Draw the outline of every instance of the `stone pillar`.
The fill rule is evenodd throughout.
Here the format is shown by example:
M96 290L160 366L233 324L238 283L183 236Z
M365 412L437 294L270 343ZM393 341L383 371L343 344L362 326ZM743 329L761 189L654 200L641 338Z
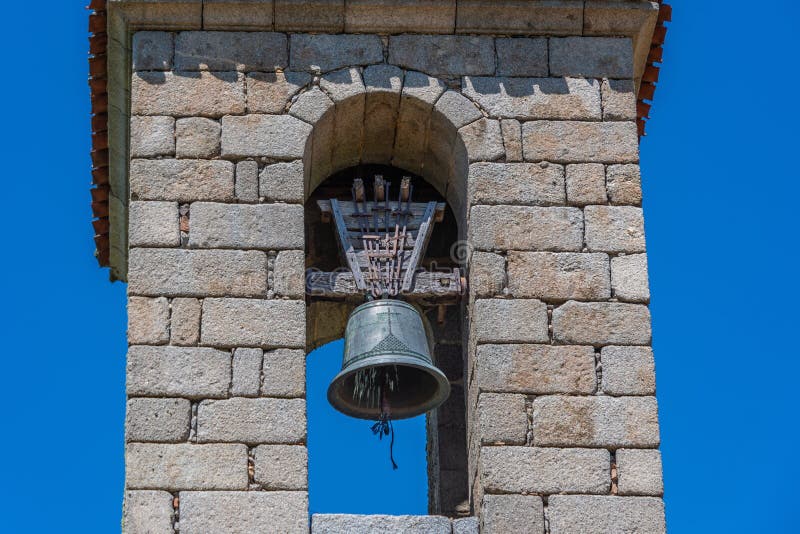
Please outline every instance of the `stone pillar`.
M571 37L496 39L499 77L464 77L463 92L503 125L505 161L470 163L470 242L474 249L471 268L470 461L475 507L479 506L484 529L493 532L599 532L664 530L659 436L651 336L637 136L631 41L617 38ZM549 58L538 65L532 57Z
M389 531L484 532L664 532L659 442L635 108L643 35L656 21L651 2L535 2L521 11L513 2L494 2L489 20L480 1L447 2L363 1L311 10L301 2L257 3L206 5L206 15L191 2L111 3L115 43L132 43L110 57L131 83L112 87L112 100L130 98L124 132L114 125L110 136L128 143L123 167L129 195L124 205L112 206L112 219L127 220L127 231L111 244L128 255L115 269L125 271L129 287L125 532L357 532L377 528ZM473 519L319 516L309 527L305 403L305 350L341 334L343 312L326 321L317 304L305 304L304 200L331 173L362 163L393 165L421 175L449 201L464 239L459 258L469 270L469 291L462 306L463 339L437 338L437 356L466 372L451 405L437 414L432 432L464 432L463 425L449 425L448 410L459 406L466 411L467 466L444 457L438 488L456 483L468 497ZM408 18L375 17L389 4Z
M248 90L253 111L284 104L296 87L274 72L287 62L287 40L284 34L245 34L138 32L133 38L129 243L129 348L127 374L126 527L129 532L172 532L172 523L183 532L223 532L264 530L304 533L308 525L306 469L304 247L302 193L302 173L286 179L262 180L259 191L259 166L268 177L287 176L274 167L291 168L291 158L301 156L310 126L290 116L244 115ZM209 46L234 58L202 57L201 50ZM281 131L280 140L255 147L256 140L271 139L270 131ZM262 164L255 157L283 159L288 163ZM244 69L265 71L258 76L245 76ZM142 523L148 517L158 525ZM262 96L265 87L274 94Z

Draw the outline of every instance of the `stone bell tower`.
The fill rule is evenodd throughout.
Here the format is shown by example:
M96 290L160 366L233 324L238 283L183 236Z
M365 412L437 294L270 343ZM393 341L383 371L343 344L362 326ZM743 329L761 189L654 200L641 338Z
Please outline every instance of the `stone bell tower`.
M416 532L425 533L663 533L665 529L638 147L657 76L669 7L641 0L93 0L90 8L95 227L99 263L129 285L124 530L127 534ZM374 172L412 176L425 199L447 206L436 246L450 255L449 275L419 275L407 298L428 320L435 361L451 383L450 400L428 416L429 516L308 515L307 438L305 355L313 348L342 336L347 315L358 303L346 286L307 292L306 272L331 272L340 261L327 245L317 199L336 196L341 179ZM421 268L442 264L431 251Z

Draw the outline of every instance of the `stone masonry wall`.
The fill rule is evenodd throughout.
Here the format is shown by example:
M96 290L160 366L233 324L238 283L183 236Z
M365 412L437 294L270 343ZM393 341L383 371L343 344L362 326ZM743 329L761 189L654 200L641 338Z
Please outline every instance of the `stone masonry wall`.
M406 163L442 191L455 210L471 252L466 353L469 468L472 507L484 532L585 533L665 531L650 321L630 39L594 37L507 37L437 35L321 35L256 32L147 32L134 33L130 107L129 300L125 533L302 532L309 531L305 399L306 310L304 288L303 200L330 173L357 163ZM349 519L318 517L313 532L355 532Z

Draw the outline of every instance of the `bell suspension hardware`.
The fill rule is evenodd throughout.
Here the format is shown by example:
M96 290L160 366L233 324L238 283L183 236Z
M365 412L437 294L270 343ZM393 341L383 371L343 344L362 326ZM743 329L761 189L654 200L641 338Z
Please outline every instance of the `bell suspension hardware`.
M390 435L390 459L394 470L398 467L393 458L394 432L392 420L414 417L437 407L449 397L450 386L445 374L433 364L429 341L419 312L411 305L397 298L412 287L418 265L425 253L435 222L443 216L444 205L434 201L424 203L412 202L413 188L409 177L403 177L395 201L390 200L391 183L378 174L374 179L371 202L367 197L363 180L354 178L350 201L331 200L319 207L329 206L342 256L352 272L354 282L367 301L351 313L346 328L342 369L329 386L327 394L329 402L337 410L349 416L376 421L370 428L379 439Z

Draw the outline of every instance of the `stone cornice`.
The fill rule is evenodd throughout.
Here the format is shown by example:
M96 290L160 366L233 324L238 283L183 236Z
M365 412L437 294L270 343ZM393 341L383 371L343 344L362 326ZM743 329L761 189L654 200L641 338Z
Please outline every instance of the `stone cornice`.
M128 31L147 29L178 30L245 30L344 33L418 33L451 34L627 36L633 38L637 79L643 72L659 10L658 2L646 0L315 0L308 1L289 0L108 0L108 11L112 22L116 19Z

